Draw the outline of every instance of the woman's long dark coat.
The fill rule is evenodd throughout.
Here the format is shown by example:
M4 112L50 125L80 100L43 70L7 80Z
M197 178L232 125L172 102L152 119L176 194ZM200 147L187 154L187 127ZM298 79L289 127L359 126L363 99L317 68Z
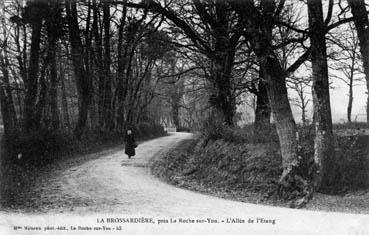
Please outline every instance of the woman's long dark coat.
M135 147L137 147L136 144L134 137L132 134L128 135L127 133L125 140L126 140L125 149L125 153L129 156L135 156Z

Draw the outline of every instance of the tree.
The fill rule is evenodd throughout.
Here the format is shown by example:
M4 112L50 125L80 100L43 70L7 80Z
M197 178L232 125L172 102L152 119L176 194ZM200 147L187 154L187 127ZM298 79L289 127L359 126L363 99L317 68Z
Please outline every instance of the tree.
M1 111L4 128L5 137L6 136L8 137L17 130L17 121L16 112L14 106L13 96L12 91L10 84L10 76L9 72L10 68L9 60L7 50L8 52L8 35L4 17L1 17L1 21L2 31L3 40L0 45L0 71L2 74L0 81L0 99ZM2 8L5 9L5 7L1 6Z
M327 61L327 51L325 38L326 32L326 24L329 20L325 22L323 16L323 11L322 2L319 0L307 1L308 9L311 51L312 75L312 79L313 81L312 88L314 111L315 139L314 142L314 159L316 167L313 180L314 188L318 190L322 187L328 187L334 184L336 174L333 133L329 91L328 66Z
M356 28L357 34L359 41L360 48L360 52L362 56L363 65L366 81L367 90L369 94L369 25L368 14L366 9L365 0L346 0L351 8L351 11L354 18L353 20ZM369 122L369 96L368 94L367 101L367 122Z
M5 49L4 47L0 52L0 64L2 75L0 82L0 99L1 111L4 128L4 132L6 137L8 137L17 130L17 122L12 95L12 91L10 87L9 81L10 79L9 78L8 63L6 58L3 58L6 56Z
M80 31L78 23L78 19L76 1L74 0L66 0L66 8L68 23L69 34L69 38L72 50L72 58L76 80L77 88L80 102L79 105L79 111L77 124L75 128L75 135L79 138L81 137L86 126L88 112L91 101L91 87L89 75L87 72L83 63L84 59L83 48L82 41L80 35Z
M214 88L210 103L219 111L225 123L229 125L233 125L236 105L232 89L231 74L234 62L235 52L241 32L230 8L226 1L218 0L205 2L196 0L193 1L194 9L199 23L196 23L192 20L194 11L191 9L192 16L187 21L175 13L175 11L152 0L146 0L142 4L126 3L128 7L145 8L157 13L161 14L172 22L183 31L192 44L188 44L190 48L195 47L199 52L204 54L211 62L211 78ZM125 2L118 1L114 1L116 4ZM184 12L182 15L189 15Z
M262 69L260 69L259 74L259 79L258 86L256 94L256 101L255 118L255 122L254 122L256 134L261 133L263 129L269 129L265 127L269 127L271 116L271 109L269 103L267 84L264 77L263 73L264 73Z
M255 97L256 100L254 110L254 129L255 137L264 136L263 132L264 133L270 133L271 110L268 97L267 88L267 83L265 79L263 74L263 70L261 69L256 57L247 41L245 41L241 44L243 47L237 54L237 58L236 65L233 73L235 77L237 77L237 73L241 74L240 79L240 84L236 84L236 87L238 87L238 93L243 94L247 92L252 93ZM244 63L239 63L240 60Z
M34 130L38 128L37 121L35 117L36 113L35 112L36 108L35 107L37 98L38 88L39 62L40 54L41 32L43 19L47 8L47 4L43 1L27 1L27 6L24 18L31 24L32 32L31 42L29 63L28 70L28 74L27 78L25 82L25 87L24 112L24 130L29 131Z
M295 91L298 97L294 99L295 103L295 104L301 111L301 118L302 124L304 127L307 123L307 114L306 116L307 111L307 107L311 100L306 96L306 89L311 87L309 83L312 81L310 79L293 77L289 82L289 88Z
M183 61L179 60L177 54L173 53L167 57L167 61L170 73L168 76L161 79L161 90L159 95L166 101L170 107L170 114L173 125L178 129L182 128L182 124L180 114L180 109L184 106L182 105L185 92L185 84L184 86L185 79L182 77L186 75L186 69Z
M156 93L162 74L156 73L161 60L165 60L169 51L174 50L168 30L161 30L161 24L165 19L146 10L127 8L125 5L118 7L108 1L90 0L84 2L73 0L65 1L59 0L51 1L41 0L31 1L18 1L1 2L6 14L2 14L2 25L0 34L1 52L0 65L1 87L1 98L4 122L11 129L17 129L18 119L23 121L23 130L30 133L47 130L51 132L60 128L67 130L74 128L74 133L79 139L87 128L105 131L124 128L129 121L133 124L144 121L152 123L149 105Z
M283 7L284 1L281 1L280 5L276 6L274 1L265 0L260 2L260 12L252 0L245 1L230 1L234 8L242 19L245 28L247 32L245 36L249 41L260 64L260 69L267 84L267 91L270 104L273 115L275 121L281 149L283 172L280 179L280 183L282 191L287 191L291 189L291 182L295 182L299 160L297 150L296 125L294 120L289 102L286 84L286 77L289 71L293 71L310 55L308 50L292 65L288 69L284 69L274 49L273 42L273 36L272 32L276 21L273 19L278 17Z
M103 23L104 37L103 41L104 46L103 67L103 75L104 77L102 82L100 85L100 90L102 97L101 103L102 107L100 107L101 111L100 112L100 122L105 126L112 129L114 123L112 117L113 117L112 96L112 88L111 65L111 57L110 42L111 38L110 33L110 23L111 19L110 10L110 5L108 1L104 1L102 6L103 10Z
M48 45L48 54L47 58L49 59L49 71L50 85L48 97L49 97L49 104L48 104L51 115L51 126L53 130L58 130L60 125L59 121L58 98L58 85L59 81L57 63L57 54L58 48L57 41L61 38L63 33L62 16L62 7L60 6L60 2L56 0L49 3L47 16L46 17L46 26Z
M362 66L361 64L357 63L360 57L359 46L359 41L357 37L356 31L352 23L350 23L345 27L349 29L344 31L342 28L339 32L339 35L335 36L331 35L332 46L334 51L329 57L332 62L330 66L334 71L339 71L339 73L332 73L331 76L335 77L345 83L348 87L347 121L351 124L352 118L352 110L354 98L354 93L353 89L355 85L355 82L362 80L362 77L357 76L363 73Z

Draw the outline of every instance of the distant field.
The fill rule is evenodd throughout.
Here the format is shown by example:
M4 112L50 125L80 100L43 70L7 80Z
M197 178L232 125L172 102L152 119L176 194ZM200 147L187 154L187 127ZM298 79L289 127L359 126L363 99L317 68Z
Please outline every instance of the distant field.
M345 136L362 135L369 135L369 129L341 129L339 130L334 130L334 133L337 135L341 136Z

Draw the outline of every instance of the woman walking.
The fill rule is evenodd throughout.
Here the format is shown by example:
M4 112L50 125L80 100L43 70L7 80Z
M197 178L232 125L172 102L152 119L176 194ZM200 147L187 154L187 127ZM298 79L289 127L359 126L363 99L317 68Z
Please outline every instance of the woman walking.
M129 129L128 128L125 139L126 144L125 145L125 153L127 154L129 159L133 156L135 156L135 149L137 146L137 145L134 138L132 131Z

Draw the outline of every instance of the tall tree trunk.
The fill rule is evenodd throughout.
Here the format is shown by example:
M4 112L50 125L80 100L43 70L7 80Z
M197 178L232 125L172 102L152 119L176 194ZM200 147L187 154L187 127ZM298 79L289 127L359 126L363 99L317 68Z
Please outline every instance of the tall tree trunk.
M60 73L61 91L61 96L63 119L61 119L65 122L65 126L69 129L71 128L70 117L68 106L67 96L66 92L65 83L65 76L63 66L62 64L59 64L60 68Z
M218 109L223 116L225 123L230 126L234 126L234 118L236 110L236 105L235 98L233 95L233 91L231 79L231 72L233 67L234 53L234 48L230 49L226 48L226 56L220 52L219 54L219 58L216 59L215 66L215 88L217 92L217 101L215 104Z
M234 118L236 110L236 105L235 98L233 95L233 90L231 78L234 61L236 44L238 39L231 41L229 34L227 30L228 26L227 17L225 8L226 6L224 1L217 0L215 4L216 4L216 10L217 26L213 28L215 40L214 51L215 56L210 58L213 62L214 66L213 65L214 74L213 76L216 94L215 106L222 115L226 124L232 126L234 125Z
M19 125L18 123L18 119L17 117L23 117L23 100L22 89L20 88L20 84L21 84L18 79L18 75L14 68L11 68L13 77L14 79L14 83L16 102L17 100L16 104L14 101L14 106L19 108L17 109L19 110L15 111L14 110L17 121L17 126ZM18 111L18 116L17 116L16 112ZM10 89L10 86L9 87Z
M323 17L322 0L315 0L313 1L307 1L308 9L310 33L311 54L313 83L312 88L313 100L315 119L315 131L316 133L314 145L314 160L317 168L314 173L314 186L318 191L318 189L330 186L334 183L336 172L335 163L334 144L332 128L332 123L330 102L327 57L325 35L325 25Z
M294 177L296 167L298 167L299 162L297 152L296 127L295 123L289 102L284 70L282 68L276 56L272 54L260 57L261 65L264 71L264 75L267 82L267 91L270 104L279 139L281 150L283 172L281 178L281 183L287 187L290 187L289 183L289 178Z
M234 53L234 48L228 48L226 47L220 48L220 45L217 50L215 58L213 62L213 73L212 77L214 89L214 93L211 98L210 103L215 107L217 111L221 116L225 123L230 126L234 126L234 118L236 109L235 100L233 93L232 85L231 80L231 72L233 67Z
M98 70L98 109L99 125L100 127L104 127L105 123L105 112L104 108L105 100L105 80L106 78L104 72L105 68L103 60L103 56L102 33L102 27L99 27L99 20L100 10L96 2L96 0L93 0L93 19L92 30L94 37L95 45L96 66Z
M112 123L113 125L112 114L112 98L111 96L112 92L112 88L110 68L111 63L110 46L110 5L108 2L104 2L103 5L103 14L104 36L104 78L105 76L104 83L104 99L103 104L104 122L104 126L108 128L113 128Z
M56 44L53 44L51 47L54 51L51 56L50 61L50 80L49 99L49 103L51 114L51 125L53 130L55 130L59 129L60 120L59 119L58 98L58 83L59 81L57 73L56 56L55 52L56 48Z
M86 73L90 76L89 81L89 85L91 97L90 96L89 114L90 128L94 128L98 125L97 124L95 116L95 106L94 85L93 81L94 79L94 75L93 70L94 72L93 53L92 41L93 35L93 30L91 30L92 26L91 25L91 18L92 13L93 5L91 5L91 0L87 0L87 14L84 33L85 45L84 57L84 61Z
M3 91L1 91L1 105L6 107L2 107L3 118L4 128L5 134L8 135L12 132L16 131L17 127L17 115L15 109L13 97L13 90L10 85L10 74L9 70L10 68L10 64L8 54L8 45L7 40L8 36L4 18L3 17L1 24L3 27L3 36L5 40L3 42L2 47L0 51L0 70L2 73L2 81L0 81L0 86L2 86Z
M49 97L48 96L48 85L46 79L47 68L49 64L49 51L47 55L45 58L44 58L39 80L39 84L40 86L38 99L36 105L35 104L36 111L34 114L34 128L46 127L47 126L42 126L43 123L42 122L46 112L45 111L47 101Z
M173 123L177 129L180 128L179 113L179 106L176 104L172 104L171 109L172 116L173 122Z
M30 8L32 9L31 24L32 33L31 40L30 56L29 60L28 75L25 85L24 113L24 127L25 131L29 131L36 128L37 124L35 118L35 113L34 113L36 102L38 90L38 78L39 68L40 46L41 37L42 19L42 11L40 3L31 3Z
M349 97L347 109L347 119L350 124L352 122L351 115L352 117L352 112L353 96L353 77L351 77L349 83Z
M282 187L289 189L292 185L290 180L295 178L296 170L295 170L299 165L299 161L297 151L296 125L294 120L289 101L286 83L286 75L280 62L271 47L272 45L272 32L273 24L269 15L273 13L275 8L274 1L263 0L262 3L264 13L266 18L265 23L262 27L264 31L260 38L256 37L255 46L257 54L263 74L267 83L267 92L271 108L279 139L281 149L283 173L280 180Z
M132 110L132 106L133 88L134 90L132 79L132 72L133 62L135 53L136 44L131 47L133 48L129 47L125 50L130 50L129 54L127 59L128 61L125 73L124 82L123 89L124 87L123 95L125 103L125 116L126 114L124 126L125 125L130 125L132 124L133 116L131 108Z
M267 85L265 81L265 79L262 73L264 69L260 69L259 74L259 78L258 89L256 93L256 102L255 117L254 126L256 136L257 134L266 129L266 127L270 126L271 111L268 98Z
M301 106L301 118L303 126L307 125L306 124L306 111L307 113L306 108L306 104L304 99L300 100L302 101Z
M25 52L26 48L21 48L21 35L20 27L18 24L15 29L15 42L17 50L18 55L16 56L18 64L19 64L19 68L22 80L25 83L27 79L27 75L26 60L27 59L26 54ZM23 34L26 35L26 30L23 25L22 27L23 29ZM25 46L26 46L26 44L22 44Z
M123 6L123 11L122 16L120 20L120 24L118 30L118 43L117 48L118 56L117 81L117 85L115 94L114 99L116 99L117 113L117 118L116 123L117 121L118 128L122 129L124 126L124 112L125 94L124 90L125 90L124 86L126 77L124 72L125 70L126 64L127 48L123 54L123 36L126 19L127 9L126 5Z
M169 101L171 108L171 115L173 123L177 129L180 128L180 120L179 115L180 103L182 99L183 91L183 80L181 80L179 76L176 76L171 78L168 82L172 84L169 89ZM173 60L170 66L171 66L171 74L175 74L176 70L177 60Z
M12 127L11 123L8 121L10 121L7 100L7 98L5 94L4 86L1 85L0 88L0 101L1 113L2 121L4 128L5 137L8 137L10 134Z
M366 110L367 118L367 123L369 123L369 25L368 14L366 9L365 0L346 0L351 8L351 12L354 17L354 22L356 29L359 41L360 48L360 52L362 56L364 70L366 81L367 93L367 106Z
M26 27L24 23L22 26L18 25L14 29L16 49L18 54L17 54L16 58L19 65L19 69L21 77L23 84L25 84L27 80L27 67L26 63L27 59L27 52L26 54L27 46L27 37L23 36L23 47L22 49L21 42L21 28L23 35L28 35L27 34ZM21 84L21 82L15 81L16 93L18 109L18 113L20 117L24 117L23 108L23 104L24 102L21 94L21 90L19 84ZM19 77L14 69L12 71L14 79L19 80L15 78ZM4 29L5 31L5 26Z
M55 4L51 4L49 14L47 20L47 31L49 51L49 74L50 79L49 100L49 104L51 115L51 126L53 130L59 129L59 120L58 101L57 103L58 95L58 80L56 55L57 53L57 29L58 25L56 21L59 17L58 14L57 3Z
M89 76L86 72L83 62L84 56L82 41L80 35L80 28L79 30L76 2L75 0L66 0L66 9L68 21L69 37L72 50L72 58L76 80L79 99L79 108L78 119L77 124L74 131L76 137L79 138L81 137L86 126L89 108L91 101L91 97Z
M9 74L8 65L6 61L3 56L3 52L5 49L1 51L0 52L0 62L1 70L3 77L2 76L2 81L0 81L0 98L1 112L3 120L4 129L4 133L7 138L10 134L16 131L17 123L16 114L13 101L12 94L9 83ZM4 53L4 55L7 56L5 52Z

